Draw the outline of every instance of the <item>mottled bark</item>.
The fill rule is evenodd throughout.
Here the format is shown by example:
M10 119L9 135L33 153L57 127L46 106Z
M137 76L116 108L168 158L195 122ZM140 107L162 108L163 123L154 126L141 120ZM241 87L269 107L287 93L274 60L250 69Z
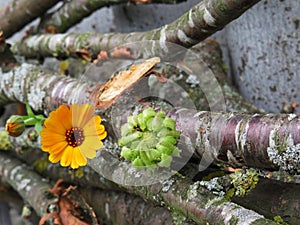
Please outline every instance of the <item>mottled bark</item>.
M292 184L288 185L280 182L269 181L264 179L260 179L258 185L250 192L248 196L242 197L236 197L231 200L247 208L250 207L257 212L262 214L268 218L272 218L276 215L280 215L284 220L286 222L291 225L295 225L299 224L300 218L299 210L300 206L300 198L299 185Z
M39 16L43 15L46 11L61 0L46 0L42 1L36 0L13 0L10 4L0 11L0 31L2 30L6 38L9 37Z
M187 222L185 218L176 218L181 216L173 214L168 210L166 208L147 203L141 198L124 192L120 192L104 191L99 189L91 188L80 189L80 191L85 197L87 201L95 211L95 212L102 220L104 224L109 224L128 225L126 224L161 225L176 224L176 219L184 219L180 224L185 225L191 225L196 223L191 222Z
M9 207L8 203L0 200L0 225L12 225L9 212Z
M262 168L276 169L280 168L289 172L299 174L299 145L300 139L298 127L299 127L300 118L294 114L265 114L267 115L256 114L252 115L239 113L219 113L203 112L193 113L188 110L178 111L185 116L177 118L177 128L181 131L181 135L189 138L193 144L196 153L202 160L199 165L204 166L215 160L220 160L235 166L240 166L244 165Z
M287 114L277 115L273 114L263 115L252 115L237 113L214 113L201 111L197 113L185 108L172 113L177 121L177 128L181 131L181 135L191 143L183 143L192 147L194 155L201 159L200 165L204 169L211 163L217 159L235 166L249 166L272 169L276 169L280 168L292 173L299 173L299 160L298 158L300 138L298 128L300 121L299 117L293 114ZM23 64L22 66L15 69L1 77L0 84L2 94L1 96L2 104L12 101L28 102L32 106L34 110L41 111L48 113L60 104L85 103L89 102L91 87L87 84L68 77L47 73L39 68L28 64ZM119 129L121 124L114 124L117 118L110 118L109 108L108 114L103 116L107 118L110 125Z
M227 24L241 15L248 9L260 0L237 0L233 1L225 0L204 0L192 8L186 13L172 23L164 26L160 28L145 32L140 32L125 34L114 34L116 33L100 34L90 33L78 34L36 35L28 38L22 42L15 43L12 48L14 53L30 57L37 57L58 56L62 57L71 56L76 56L76 52L86 48L93 59L97 58L98 53L102 50L109 50L116 46L132 42L156 40L160 42L160 47L163 51L168 52L167 42L178 44L185 47L190 47L198 43L217 31L221 29Z
M78 23L83 19L102 7L106 7L119 4L133 3L144 4L154 3L173 4L181 2L186 0L157 0L147 1L125 0L115 0L111 1L99 0L90 1L86 0L72 0L74 1L67 2L60 8L56 11L50 15L43 19L42 23L39 26L39 30L54 31L52 32L62 33L66 31L71 27Z
M51 187L48 181L47 181L40 176L29 170L25 164L23 164L18 160L8 156L4 153L0 151L0 162L1 174L4 178L22 197L22 198L27 200L30 205L31 205L40 216L44 215L47 211L48 204L50 199L44 194L48 192Z
M126 191L137 195L148 201L150 201L157 205L163 205L178 213L177 216L181 215L182 219L189 218L200 224L208 222L211 223L224 224L228 223L226 221L250 224L276 224L271 221L266 219L261 215L230 202L228 202L222 197L213 195L210 191L200 185L199 182L193 182L189 179L176 175L163 182L143 187L131 186L126 186L119 185L120 188ZM20 179L35 179L37 175L33 172L29 172L27 168L24 164L20 165L20 161L11 157L4 153L0 153L1 171L5 172L3 175L7 174L8 176L12 173L4 171L9 171L14 168L18 170L18 174L23 173L28 174L24 177L19 175L19 179L14 178L18 175L8 177L15 180L7 180L18 192L23 190L20 194L27 199L30 193L30 190L37 191L32 189L28 190L29 186L31 187L27 181L27 189L17 189L18 185L13 183ZM94 176L95 181L98 182L99 187L103 181L103 178ZM39 198L40 205L44 200L40 195L34 197ZM39 191L44 191L48 190L48 183L46 183L47 188L43 189L39 189ZM28 203L33 204L37 204L33 200ZM103 167L109 167L109 165L102 164ZM50 176L56 176L52 172ZM29 173L31 178L27 178Z
M4 105L8 103L17 101L22 102L28 102L29 104L34 110L48 112L54 109L61 104L69 104L89 102L90 88L88 83L81 82L76 79L56 74L56 75L42 68L24 63L21 67L17 67L3 76L2 75L0 84L1 90L0 101L0 105Z

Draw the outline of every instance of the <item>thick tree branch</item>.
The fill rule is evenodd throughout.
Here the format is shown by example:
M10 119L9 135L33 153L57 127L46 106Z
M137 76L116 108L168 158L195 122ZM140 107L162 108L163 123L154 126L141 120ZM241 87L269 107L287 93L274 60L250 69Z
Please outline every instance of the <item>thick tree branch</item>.
M186 0L155 0L149 1L127 0L113 0L109 1L101 0L92 1L84 0L72 0L74 1L67 2L60 8L52 14L43 19L42 23L39 26L39 30L43 29L49 32L63 33L86 17L90 15L95 11L101 8L106 6L110 6L119 4L132 3L145 4L154 3L173 4L181 2Z
M234 166L250 166L271 169L275 169L280 168L289 172L299 174L300 166L298 154L300 139L298 128L300 122L300 118L293 114L287 114L277 115L273 114L263 115L252 115L237 113L228 113L194 112L188 109L182 109L171 113L177 122L177 129L181 131L181 136L191 142L182 144L192 145L193 152L198 158L203 160L200 163L204 170L209 164L216 160L228 163ZM41 111L48 113L60 104L85 103L90 102L91 87L85 83L81 83L74 79L59 75L55 76L45 72L38 67L32 66L24 63L21 67L16 68L10 72L1 76L0 83L2 104L5 104L8 100L13 101L27 102L32 106L34 110ZM115 119L104 113L103 116L107 118L109 123L114 123ZM119 129L121 124L109 124Z
M18 0L16 1L14 0L2 10L0 12L0 31L2 30L6 38L11 36L22 28L27 24L32 21L39 16L42 15L50 8L61 0L45 0L41 1L37 0Z
M76 52L83 49L87 49L92 58L96 60L98 53L102 50L109 50L116 46L128 43L142 41L156 40L160 42L160 48L167 52L169 51L166 42L174 43L186 47L190 47L198 43L217 31L221 29L227 24L241 15L260 0L203 0L178 19L171 23L160 28L145 32L140 32L125 34L117 34L113 33L103 34L88 33L82 34L78 34L36 35L28 38L22 42L15 43L12 49L15 54L23 55L27 57L36 57L59 56L63 57L70 56L76 56Z
M104 191L99 189L91 188L81 188L80 191L95 211L95 212L102 220L106 224L112 224L125 225L129 224L158 225L165 225L178 223L180 221L174 221L181 215L173 215L170 211L163 207L155 206L152 204L146 203L142 198L123 192ZM180 224L185 225L191 225L196 223L190 222L185 222L186 218L182 216L182 220Z

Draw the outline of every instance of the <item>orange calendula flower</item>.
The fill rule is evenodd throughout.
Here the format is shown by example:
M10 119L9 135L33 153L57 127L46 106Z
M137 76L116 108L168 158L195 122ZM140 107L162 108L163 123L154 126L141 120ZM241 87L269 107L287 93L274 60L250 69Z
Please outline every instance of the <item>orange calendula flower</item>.
M59 106L55 111L51 112L49 118L45 120L44 127L41 132L41 140L42 150L49 153L49 159L52 163L56 163L60 161L61 166L65 167L70 166L74 169L87 164L87 158L91 159L96 156L96 150L101 148L103 145L102 141L107 135L104 125L101 124L101 116L94 116L94 106L87 104L74 104L69 107L64 105Z

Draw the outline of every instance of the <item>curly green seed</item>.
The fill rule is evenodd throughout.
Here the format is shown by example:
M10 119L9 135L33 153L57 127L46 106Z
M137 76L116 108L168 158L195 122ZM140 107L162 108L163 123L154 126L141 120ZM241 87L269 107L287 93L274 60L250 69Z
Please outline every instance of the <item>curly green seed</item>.
M118 142L121 147L122 145L121 157L132 162L132 165L137 168L149 168L151 169L159 167L170 167L173 157L180 157L180 150L176 147L177 141L180 135L180 132L176 130L176 123L174 119L167 117L165 112L161 110L157 112L152 108L147 108L141 114L128 116L127 121L128 122L121 127L121 137Z

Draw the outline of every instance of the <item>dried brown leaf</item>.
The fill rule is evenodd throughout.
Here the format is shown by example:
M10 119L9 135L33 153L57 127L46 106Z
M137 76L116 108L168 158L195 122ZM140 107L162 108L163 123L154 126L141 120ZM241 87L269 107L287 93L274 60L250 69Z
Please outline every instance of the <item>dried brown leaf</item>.
M115 48L114 46L114 49L110 54L111 57L114 58L120 58L135 59L135 58L130 51L131 50L127 47L116 46Z

